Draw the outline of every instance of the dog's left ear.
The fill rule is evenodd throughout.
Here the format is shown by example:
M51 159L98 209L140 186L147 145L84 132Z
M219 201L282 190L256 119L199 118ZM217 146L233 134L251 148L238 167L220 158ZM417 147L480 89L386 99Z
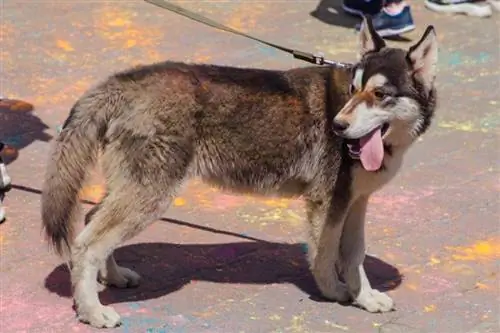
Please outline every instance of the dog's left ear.
M414 74L420 77L424 85L427 89L431 89L435 78L437 69L438 53L437 37L433 26L428 26L421 39L408 50L407 58Z
M365 15L361 26L361 30L358 38L359 42L358 61L368 52L373 51L377 52L386 46L386 44L382 37L377 33L373 26L371 16Z

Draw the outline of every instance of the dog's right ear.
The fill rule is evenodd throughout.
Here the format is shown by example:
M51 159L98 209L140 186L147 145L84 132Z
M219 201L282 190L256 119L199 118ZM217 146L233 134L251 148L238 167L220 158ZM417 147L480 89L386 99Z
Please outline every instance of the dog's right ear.
M386 46L386 44L382 37L377 33L373 26L371 16L365 15L363 17L363 21L361 25L361 29L358 38L359 42L358 61L368 52L373 51L377 52Z

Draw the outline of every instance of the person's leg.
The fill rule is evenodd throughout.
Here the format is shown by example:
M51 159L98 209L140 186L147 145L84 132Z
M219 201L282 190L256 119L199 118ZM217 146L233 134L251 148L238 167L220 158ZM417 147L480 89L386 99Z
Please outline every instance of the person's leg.
M380 12L372 17L373 26L379 35L383 37L398 35L408 32L415 29L415 27L409 4L405 1L401 0L386 0L382 9ZM361 28L361 23L355 28L359 31Z
M471 16L482 17L488 17L492 15L492 11L491 8L486 1L482 0L425 0L425 6L429 9L440 13L457 14L463 14ZM489 1L493 8L495 6L494 2L496 2L498 7L498 0L496 1Z
M380 12L383 6L384 0L343 0L343 4L342 6L344 11L348 14L359 16L366 14L375 15Z

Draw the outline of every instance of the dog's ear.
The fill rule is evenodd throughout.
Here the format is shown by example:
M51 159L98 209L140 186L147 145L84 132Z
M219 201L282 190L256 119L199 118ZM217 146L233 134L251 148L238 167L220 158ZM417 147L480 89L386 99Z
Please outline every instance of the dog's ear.
M415 75L420 78L427 89L431 89L436 75L438 56L438 50L437 37L433 26L428 26L420 40L408 50L407 58Z
M363 17L363 21L361 25L361 29L358 37L359 43L358 59L361 59L367 52L372 51L378 51L386 46L386 44L382 37L377 33L373 26L371 16L365 15Z

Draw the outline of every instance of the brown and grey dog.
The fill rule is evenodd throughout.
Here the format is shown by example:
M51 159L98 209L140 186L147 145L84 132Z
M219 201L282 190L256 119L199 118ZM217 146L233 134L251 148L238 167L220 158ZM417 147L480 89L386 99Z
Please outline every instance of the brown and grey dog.
M113 257L113 250L161 217L171 202L177 188L188 178L196 176L210 183L232 191L291 197L303 196L307 207L307 222L310 228L309 255L311 271L322 294L330 300L351 301L371 312L383 312L393 310L393 302L389 296L371 288L362 265L365 256L364 221L369 196L389 181L397 172L407 149L428 127L434 112L436 95L434 85L437 57L437 42L433 27L428 27L421 40L408 51L387 47L367 18L360 34L360 59L352 68L312 67L278 71L166 62L142 67L113 75L104 82L85 93L74 106L57 140L46 177L42 200L43 224L50 242L61 255L69 251L72 267L71 276L77 313L80 320L97 327L114 327L120 323L120 317L113 308L101 304L98 297L96 277L105 284L121 287L137 286L140 276L127 268L118 266ZM80 190L88 169L99 161L106 178L107 194L89 215L88 224L78 236L73 235L73 224Z

